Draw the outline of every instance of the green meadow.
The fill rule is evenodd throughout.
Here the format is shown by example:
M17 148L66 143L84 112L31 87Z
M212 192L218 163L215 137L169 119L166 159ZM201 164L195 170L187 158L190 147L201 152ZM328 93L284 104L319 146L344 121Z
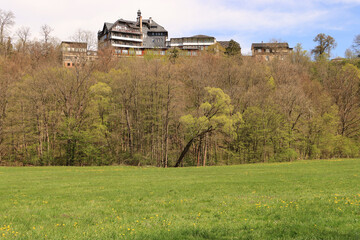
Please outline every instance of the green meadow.
M299 161L289 163L261 164L191 168L168 168L109 166L103 167L0 167L0 239L177 239L181 240L186 239L360 239L360 160L356 159Z

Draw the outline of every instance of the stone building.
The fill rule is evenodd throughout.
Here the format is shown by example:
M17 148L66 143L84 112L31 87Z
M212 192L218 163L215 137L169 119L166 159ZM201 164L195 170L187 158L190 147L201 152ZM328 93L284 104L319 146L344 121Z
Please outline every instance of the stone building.
M143 20L140 9L137 13L137 21L132 21L121 19L118 20L114 23L104 23L102 30L98 32L98 50L109 47L113 47L115 51L115 54L128 55L143 55L146 49L166 49L166 40L168 36L167 30L156 22L150 17L149 19L144 19Z
M95 51L88 51L87 47L87 43L81 42L75 42L63 41L61 44L61 50L62 62L65 67L73 67L77 64L92 61L97 58L97 52Z
M257 58L259 59L263 59L267 61L271 60L275 58L282 60L291 53L293 48L289 47L288 43L265 43L261 42L263 43L253 43L251 47L252 52L252 56Z

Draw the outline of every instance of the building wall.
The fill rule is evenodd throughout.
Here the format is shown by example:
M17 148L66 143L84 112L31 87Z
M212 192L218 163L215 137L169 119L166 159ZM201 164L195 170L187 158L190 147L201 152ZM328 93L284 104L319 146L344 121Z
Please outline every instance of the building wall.
M290 48L278 47L255 47L257 48L252 48L252 56L258 59L262 59L268 61L269 61L276 58L282 60L292 52L292 49Z
M97 57L97 52L87 50L87 44L85 43L71 42L62 42L61 45L61 49L63 66L68 67L72 67L76 66L76 64L84 63L95 60Z

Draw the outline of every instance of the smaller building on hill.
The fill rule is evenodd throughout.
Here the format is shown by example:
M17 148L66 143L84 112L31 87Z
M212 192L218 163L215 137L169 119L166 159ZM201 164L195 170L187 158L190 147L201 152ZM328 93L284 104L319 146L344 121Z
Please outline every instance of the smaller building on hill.
M263 43L253 43L251 47L252 52L252 56L255 57L259 59L263 59L267 61L271 60L275 58L282 60L292 52L293 48L289 47L288 43L265 43L261 42Z
M84 63L90 61L91 61L97 58L97 52L95 51L88 51L87 47L87 43L81 42L77 42L63 41L61 44L61 50L62 62L65 67L73 67L77 64Z
M197 55L198 50L205 50L210 46L216 43L216 41L215 37L203 35L194 35L196 36L189 37L175 38L171 38L167 43L167 47L171 48L176 47L182 50L187 50L190 54L191 55Z
M187 49L204 50L209 46L216 43L216 41L215 37L203 35L196 35L191 37L171 38L169 42L168 40L167 46L170 47L177 47L181 49Z

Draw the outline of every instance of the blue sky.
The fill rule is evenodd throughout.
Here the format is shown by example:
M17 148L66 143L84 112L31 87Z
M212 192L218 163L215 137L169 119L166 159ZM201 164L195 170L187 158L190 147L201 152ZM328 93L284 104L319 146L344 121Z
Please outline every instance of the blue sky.
M169 31L169 37L179 37L203 34L214 36L219 40L226 40L233 39L239 42L245 54L250 52L251 43L276 39L288 42L292 47L301 42L304 49L310 51L315 45L313 39L319 33L324 33L333 36L338 44L331 57L343 56L346 49L350 47L355 36L360 33L360 0L270 0L266 1L260 0L245 1L241 0L166 0L138 0L134 1L124 0L108 0L104 1L78 0L47 1L43 0L0 0L0 9L14 11L16 24L11 31L13 35L19 27L24 26L31 27L32 37L38 37L40 26L46 23L54 29L53 35L62 40L68 40L78 29L89 30L96 36L96 32L101 29L104 21L113 22L120 18L135 20L137 10L141 9L144 18L151 17Z

